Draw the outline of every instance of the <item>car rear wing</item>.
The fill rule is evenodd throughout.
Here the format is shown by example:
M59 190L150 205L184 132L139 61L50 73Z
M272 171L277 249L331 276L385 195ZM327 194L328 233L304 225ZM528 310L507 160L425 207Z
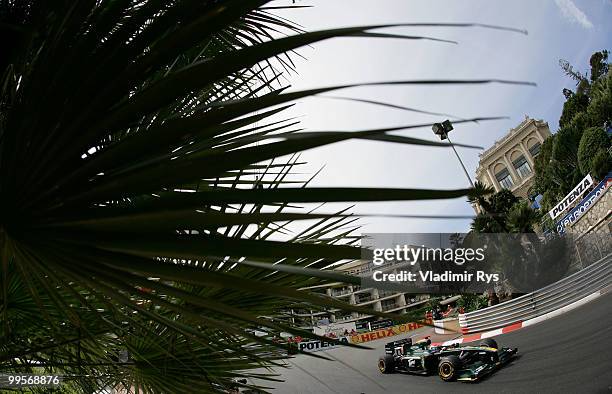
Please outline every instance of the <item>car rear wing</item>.
M401 349L402 351L405 346L409 347L412 346L412 339L410 338L407 338L403 339L389 342L385 344L385 354L396 354L397 350L397 349Z

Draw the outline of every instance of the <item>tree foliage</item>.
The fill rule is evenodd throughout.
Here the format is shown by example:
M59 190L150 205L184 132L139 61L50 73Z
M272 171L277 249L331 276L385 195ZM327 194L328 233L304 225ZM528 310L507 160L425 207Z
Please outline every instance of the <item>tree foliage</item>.
M533 232L533 226L538 222L540 215L529 206L527 202L522 200L514 195L511 191L504 189L485 197L478 197L472 202L479 205L481 211L473 220L471 226L472 231L479 233L518 233Z
M603 127L603 128L612 126L612 71L608 71L605 75L594 83L592 88L590 102L587 111L588 118L592 120L592 124L597 127Z
M514 233L530 233L534 231L534 226L539 220L541 215L529 205L529 202L525 200L521 200L514 204L507 213L506 225L509 232Z
M595 52L591 57L589 62L591 69L591 74L590 78L591 82L595 82L608 73L609 69L609 65L608 61L609 51L604 49L603 51Z
M502 215L507 214L511 209L519 200L512 192L506 189L504 189L491 196L490 200L491 208L492 212Z
M586 94L580 93L575 93L570 91L566 96L566 102L564 103L561 116L559 120L559 127L562 128L568 125L577 114L586 111L588 107L589 102L589 98Z
M611 155L609 151L599 150L593 158L590 163L591 173L598 179L602 179L609 173L612 168L612 159Z
M608 61L608 51L604 50L593 54L590 59L590 73L582 74L565 61L559 62L566 74L576 81L576 92L563 88L563 93L566 98L559 122L559 131L545 141L535 162L535 179L533 191L543 195L541 205L544 210L548 210L574 187L581 178L596 167L595 176L600 178L610 170L610 158L599 152L599 147L606 146L601 133L612 124L612 75ZM599 137L594 140L592 133L596 133ZM601 132L586 131L596 129Z
M591 127L585 131L580 141L578 152L578 160L582 173L591 173L599 179L602 175L598 173L594 173L593 162L600 152L604 152L604 157L610 145L610 139L607 134L602 128L596 127Z

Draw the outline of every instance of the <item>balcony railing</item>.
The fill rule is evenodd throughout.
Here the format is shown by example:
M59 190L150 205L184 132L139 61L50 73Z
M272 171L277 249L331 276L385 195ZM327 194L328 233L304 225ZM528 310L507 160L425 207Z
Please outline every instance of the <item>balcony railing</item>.
M394 309L400 307L395 303L391 303L393 304L383 304L381 305L382 311L387 311L391 309Z
M351 291L347 289L342 289L344 290L332 290L331 295L334 297L341 297L347 295L351 293Z
M399 293L397 292L385 290L379 290L378 293L380 298L388 297L389 296L398 295Z
M372 296L368 296L364 297L357 297L356 299L356 303L359 304L372 301L374 300Z

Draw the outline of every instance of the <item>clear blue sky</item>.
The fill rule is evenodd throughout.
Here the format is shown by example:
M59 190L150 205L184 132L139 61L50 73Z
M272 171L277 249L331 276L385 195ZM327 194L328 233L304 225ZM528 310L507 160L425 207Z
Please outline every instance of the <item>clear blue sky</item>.
M425 35L459 41L458 45L421 41L410 41L394 39L345 38L326 41L300 51L308 60L297 60L298 74L288 78L295 89L344 83L427 78L502 78L537 82L537 88L496 85L479 86L411 87L374 87L345 90L334 95L376 100L464 117L506 115L510 120L456 126L453 141L488 147L528 115L548 122L552 131L556 131L563 101L562 88L574 86L557 64L560 58L566 59L583 71L587 70L589 57L595 50L612 49L612 0L432 0L422 1L400 0L298 0L295 4L315 6L313 8L285 11L281 14L310 30L343 26L411 22L475 22L515 27L528 30L528 35L474 28L397 28L386 31L396 33ZM313 171L325 164L325 169L312 185L318 186L354 186L432 188L460 188L469 185L450 149L414 147L372 142L352 141L309 151L302 156L310 163L308 169ZM299 116L307 130L353 130L439 121L443 118L357 103L315 98L299 102L290 115ZM472 215L473 211L464 199L430 202L358 204L353 211L361 213ZM469 220L415 220L379 218L365 218L363 232L460 232L469 229ZM473 174L478 164L478 151L460 149L469 171ZM433 139L430 128L400 134ZM289 0L281 0L275 4L288 4Z

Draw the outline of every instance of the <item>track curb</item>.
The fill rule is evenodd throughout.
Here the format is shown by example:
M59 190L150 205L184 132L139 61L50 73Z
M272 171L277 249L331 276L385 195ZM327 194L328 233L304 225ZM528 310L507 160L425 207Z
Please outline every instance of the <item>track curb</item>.
M560 308L556 310L534 318L523 321L519 321L506 326L485 332L468 335L458 338L442 342L432 343L433 346L449 346L449 345L466 343L497 336L518 330L561 315L571 310L579 307L597 298L606 293L608 289L602 289L591 294L573 303Z

